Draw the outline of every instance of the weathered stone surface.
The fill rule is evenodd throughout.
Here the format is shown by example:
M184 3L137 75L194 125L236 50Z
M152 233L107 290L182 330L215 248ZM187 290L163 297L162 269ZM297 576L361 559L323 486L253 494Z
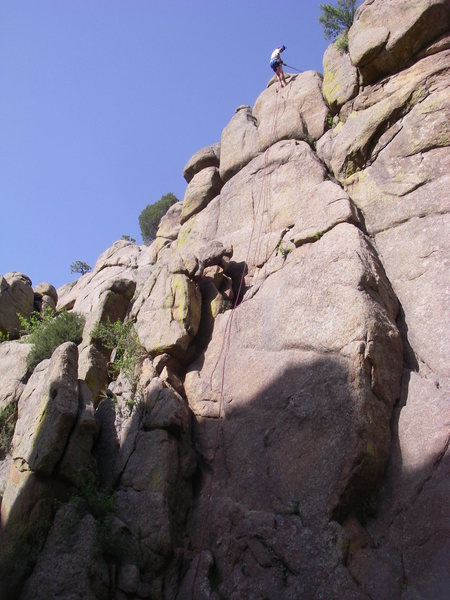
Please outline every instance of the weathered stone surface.
M448 392L449 370L445 358L448 354L448 291L450 284L448 273L449 247L448 199L450 163L450 108L448 96L450 58L447 34L423 49L404 70L366 87L340 110L341 123L317 142L318 153L344 185L352 200L359 207L366 228L372 236L384 268L402 307L401 327L407 350L405 356L408 366L404 373L402 398L393 420L393 447L389 469L378 496L378 511L364 524L370 535L371 542L360 542L365 537L358 534L350 542L348 565L352 574L371 597L384 598L444 598L449 584L448 573L444 564L450 554L445 541L449 527L440 509L445 505L448 438ZM359 66L367 84L379 69L384 73L397 70L424 44L438 36L448 21L443 17L432 32L429 25L450 3L425 2L421 3L395 3L403 12L404 19L378 21L365 38L367 54ZM365 2L359 11L389 10L393 2ZM399 59L398 51L404 34L409 55ZM410 20L423 10L414 25ZM352 34L350 30L350 51L352 55ZM385 49L393 43L388 57ZM382 28L389 28L388 38Z
M72 600L79 599L94 600L100 597L92 589L93 560L91 555L95 541L96 529L96 523L92 515L88 514L81 518L75 506L68 504L61 507L56 516L54 524L49 534L42 552L31 576L28 580L20 597L24 600L47 600L51 598L58 598L62 600ZM103 591L107 594L108 588Z
M401 341L395 324L396 310L395 299L374 253L361 233L348 223L337 226L315 243L298 248L289 254L283 268L269 277L251 300L244 302L235 310L228 345L226 330L230 318L225 314L217 317L212 339L204 355L188 371L185 381L187 397L198 422L196 433L204 459L211 463L216 485L211 506L213 527L223 532L230 517L222 509L228 497L251 511L262 511L266 514L289 513L294 523L308 522L312 528L326 514L339 516L345 513L359 493L372 487L382 474L389 450L389 422L393 404L398 397L402 362ZM243 554L228 537L226 547L212 550L221 557L220 571L225 581L231 577L232 567L225 556L228 552L237 557ZM267 580L277 577L277 568L272 564ZM224 380L222 366L226 352L226 367ZM284 539L273 533L280 546ZM222 417L221 425L215 419L220 413ZM215 506L221 506L220 516L215 511ZM278 597L289 598L288 591Z
M183 206L183 203L175 203L168 209L165 215L161 219L157 233L157 238L159 237L164 238L169 240L173 240L177 237L180 227L180 218Z
M189 184L193 177L202 170L208 167L219 167L220 153L220 144L217 143L211 146L207 146L197 151L189 160L186 164L183 170L183 176Z
M56 349L51 358L43 362L36 368L20 398L18 409L18 417L11 450L15 467L22 471L30 470L45 475L51 474L62 456L78 412L78 393L77 370L78 352L75 344L67 342Z
M171 516L170 512L171 496L175 491L178 474L178 453L176 439L165 431L160 430L145 432L139 432L136 438L135 449L128 461L120 482L120 487L117 493L117 515L125 522L132 533L141 540L142 552L148 561L150 557L149 552L156 557L153 563L145 565L145 570L149 570L155 575L167 561L172 549L173 541L171 527ZM148 518L149 511L153 518Z
M324 233L339 223L348 222L358 223L359 220L356 209L346 192L338 185L331 181L324 181L317 185L313 191L311 196L303 195L299 198L298 207L298 213L296 218L294 227L288 232L287 236L297 247L303 243L319 239Z
M337 112L344 103L355 97L358 91L358 78L357 69L353 66L348 53L341 50L336 46L336 42L332 42L326 50L323 57L323 66L324 74L322 88L323 95L333 112Z
M2 409L12 402L17 402L25 386L25 382L28 372L26 361L28 355L32 347L30 344L24 344L14 341L0 343L0 409Z
M202 212L192 218L182 226L177 242L179 251L183 253L187 249L198 256L209 240L216 240L233 249L233 263L239 263L246 261L250 275L256 265L263 265L274 251L285 232L295 224L297 217L302 219L298 206L308 202L317 186L325 180L326 170L308 145L300 141L289 140L279 142L267 150L265 155L261 155L254 159L224 186L219 197L214 199Z
M365 84L370 83L389 73L396 72L427 44L448 30L450 23L450 3L446 0L424 0L420 2L404 2L400 0L373 0L364 2L357 10L353 24L349 31L349 52L352 63L357 66L363 78Z
M64 303L58 308L66 308L70 307L73 311L86 317L81 348L82 350L91 343L90 335L95 326L101 322L123 320L127 312L137 284L133 278L133 273L130 269L119 266L111 266L96 271L92 274L87 274L91 277L81 281L86 275L81 278L79 287L75 286L71 291L69 297L64 297Z
M194 176L187 187L183 202L183 206L180 221L181 224L188 220L191 216L200 211L219 193L223 184L220 178L218 167L207 167Z
M306 598L446 599L450 583L448 575L448 490L449 370L445 360L448 353L448 236L450 36L441 29L447 26L448 1L412 2L365 0L350 34L350 44L364 87L355 90L356 71L345 54L331 58L333 44L324 57L325 82L314 71L288 76L288 87L278 90L273 78L252 108L241 106L223 132L220 166L215 148L202 149L187 163L188 197L201 180L208 179L202 198L211 190L209 177L218 167L226 182L219 193L184 216L181 202L170 209L152 246L142 248L121 242L104 253L93 271L60 291L60 306L80 308L91 326L109 314L135 319L139 334L151 356L144 361L135 388L122 375L110 385L95 414L99 430L93 450L101 484L116 491L120 518L114 526L130 536L126 557L101 578L107 565L89 564L90 588L85 587L85 572L60 567L68 580L79 577L84 597L153 598ZM90 460L93 425L90 407L78 413L57 466L72 465L64 477L18 470L22 462L12 465L2 507L2 522L32 523L44 500ZM96 371L87 334L81 349L79 373L98 388L106 373ZM43 598L66 593L65 583L47 584L40 574L36 581ZM328 110L321 89L335 114L332 130L326 131ZM135 305L130 309L132 285L136 285Z
M255 103L253 113L258 125L259 151L263 151L271 145L280 140L289 139L306 140L316 140L322 136L326 127L329 110L324 101L322 94L322 75L315 71L306 71L296 76L293 76L286 87L279 91L276 85L270 86L260 94Z
M236 110L234 115L222 132L221 141L220 166L219 170L222 181L227 181L253 158L254 158L259 151L259 139L256 119L252 114L251 106L240 106Z
M146 411L142 425L145 430L164 429L176 436L181 431L188 431L189 416L188 409L181 397L180 397L171 390L167 388L163 388L158 395L154 398L152 403L147 402Z
M44 313L44 314L48 312L49 311L54 312L56 309L57 304L52 297L47 295L43 295L40 300L40 312Z
M108 358L98 349L94 345L90 344L82 348L80 352L78 374L79 378L85 381L89 388L95 406L98 406L100 394L106 390L108 383Z
M402 597L445 598L450 579L446 559L448 552L447 542L449 529L448 516L448 434L450 419L450 409L448 401L448 383L437 387L435 378L404 370L402 397L393 420L393 441L390 464L378 497L377 515L366 523L370 542L361 545L355 544L350 533L349 571L360 581L362 588L372 597L383 598Z
M58 290L59 299L57 308L72 310L88 317L84 333L84 339L86 344L91 327L101 317L105 319L109 315L111 320L122 319L135 290L137 277L136 271L140 256L146 249L124 240L119 240L104 252L98 259L92 272L87 273L78 279L71 287L65 286ZM94 310L96 315L91 315ZM99 297L102 301L98 302Z
M1 506L2 499L5 490L9 472L11 467L12 459L8 453L3 459L0 459L0 508Z
M91 275L94 276L102 270L112 267L125 267L129 269L136 269L140 254L144 250L139 245L125 240L118 240L109 248L104 251L99 257L96 262Z
M318 154L330 167L337 178L342 181L372 161L395 136L401 128L401 121L391 128L390 124L407 114L417 105L416 112L417 118L424 111L421 117L426 115L427 107L420 105L435 87L440 88L436 81L440 73L447 71L450 61L450 51L446 50L434 56L426 57L406 70L390 78L381 84L368 88L353 101L344 106L340 113L351 111L342 127L335 127L319 140L317 147ZM448 144L447 125L442 132L438 129L428 134L429 139L432 135L440 139L440 146ZM412 114L410 122L417 123ZM427 118L422 128L427 129ZM416 143L421 144L420 137Z
M100 485L106 488L111 488L115 482L117 457L120 448L118 434L115 427L115 422L116 416L114 403L112 398L107 397L101 400L95 413L98 433L93 452L97 462Z
M150 354L161 354L167 352L171 354L183 354L196 334L199 326L201 310L201 297L197 285L183 274L170 274L164 266L149 279L136 300L132 310L132 317L136 319L136 329L141 342Z
M12 338L17 337L21 327L17 313L21 314L23 317L28 318L33 310L34 300L34 293L31 285L31 281L26 275L16 272L10 272L0 277L0 332L4 334L9 334Z
M96 432L96 423L91 394L87 385L84 381L78 380L78 387L79 396L78 401L78 412L76 421L71 433L61 461L58 468L58 472L62 477L75 485L79 485L80 477L89 472L95 472L95 469L91 454L92 449Z
M43 282L33 287L33 291L43 296L50 296L56 305L58 301L58 294L56 288L51 284L47 282Z
M404 312L407 316L408 340L419 362L425 364L438 378L443 376L450 377L450 371L447 358L450 350L450 342L448 334L450 323L450 314L446 308L448 304L448 291L450 287L450 277L448 268L450 219L448 214L415 218L397 227L382 232L376 236L376 242L383 260L383 264L399 298Z
M450 155L448 148L450 141L450 103L447 92L450 81L449 74L438 73L429 77L425 76L418 84L413 96L409 101L409 112L400 120L392 124L381 137L371 153L369 166L349 178L346 183L348 192L364 213L367 227L375 233L401 223L412 217L420 217L427 214L444 212L448 210L447 193L450 186ZM412 67L411 71L415 70L426 61L429 67L450 66L450 52L446 52L427 58ZM380 203L384 209L380 211ZM394 81L389 84L396 85Z

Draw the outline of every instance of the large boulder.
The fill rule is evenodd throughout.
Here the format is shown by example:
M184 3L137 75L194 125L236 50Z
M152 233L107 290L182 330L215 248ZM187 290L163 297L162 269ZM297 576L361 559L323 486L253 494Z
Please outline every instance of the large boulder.
M44 600L50 598L59 598L63 600L70 600L76 598L83 598L87 600L94 600L99 597L95 592L95 586L92 586L97 560L93 560L92 555L95 551L95 544L99 545L98 532L99 526L92 515L88 514L81 516L76 507L69 503L58 510L55 520L32 574L27 581L20 597L24 600ZM107 594L107 584L103 592Z
M338 112L341 106L356 96L358 89L358 76L357 69L353 66L348 53L339 48L335 41L326 50L323 57L323 66L324 74L322 86L322 90L323 96L333 112Z
M96 404L98 400L99 393L106 387L108 353L102 353L91 345L91 334L96 326L100 323L123 321L129 309L139 278L137 273L139 262L146 249L124 240L120 240L102 254L97 261L92 273L88 273L82 276L76 283L66 290L59 290L59 299L58 308L72 310L82 315L86 318L80 350L80 377L86 379Z
M161 219L157 233L157 237L163 238L169 240L176 240L180 227L180 218L183 206L183 203L175 203L168 209L166 213Z
M51 298L56 305L58 301L58 294L56 288L51 284L47 282L43 282L33 287L34 293L43 296L47 296Z
M375 238L386 270L407 317L408 341L418 361L427 372L429 368L436 379L450 379L450 370L447 358L450 351L450 340L447 334L450 326L450 314L446 308L450 286L450 276L447 261L450 254L449 234L450 228L450 214L430 215L420 218L412 218L403 224L379 233Z
M220 174L223 181L227 181L260 153L279 141L288 139L313 141L319 139L325 131L329 110L322 96L322 76L314 71L307 71L290 78L288 85L280 92L275 85L270 85L258 97L252 110L250 106L240 106L231 120L223 130L221 139Z
M29 470L44 475L52 474L63 454L78 413L78 347L70 341L58 347L54 352L51 359L42 362L34 371L19 401L17 422L11 450L15 468L21 471Z
M445 358L449 351L447 330L450 324L446 304L450 283L446 266L449 255L448 197L450 164L450 108L448 97L450 56L448 34L438 38L448 23L449 2L400 3L375 1L364 3L350 32L350 54L367 84L358 96L340 107L340 123L317 143L319 153L357 206L365 225L375 244L383 266L402 307L399 322L406 348L401 398L392 420L394 439L389 469L376 497L366 503L370 519L359 509L357 519L350 517L344 528L349 538L349 570L371 597L389 598L402 596L444 598L449 581L444 563L449 557L444 541L447 527L440 509L447 490L448 439L444 431L450 415L444 393L450 382L450 373ZM380 10L376 23L366 20ZM387 75L381 82L375 81L378 76Z
M365 3L357 9L353 25L349 31L349 49L351 61L360 71L364 84L371 83L385 75L395 72L408 63L422 48L435 39L442 33L447 32L450 24L450 4L448 0L424 0L420 2L405 2L401 0L373 0Z
M220 169L220 176L223 181L226 181L239 171L246 164L259 152L259 140L257 126L257 122L253 114L250 106L245 105L237 108L234 115L222 132L221 140Z
M217 195L219 194L223 184L220 178L218 167L207 167L194 176L187 187L184 198L180 221L181 225L191 217L191 216L200 211Z
M78 413L77 346L69 341L55 350L51 358L40 363L29 380L19 402L18 415L11 451L12 461L1 506L0 544L5 551L0 558L0 568L2 572L0 583L0 597L17 597L26 576L29 572L51 525L52 508L55 498L61 491L61 482L54 475L66 449Z
M27 362L27 357L32 347L30 344L23 344L17 341L0 343L0 409L4 409L9 403L17 403L25 386L28 373Z
M303 223L314 234L325 228L326 219L319 216L315 219L306 215L312 213L317 203L327 202L327 195L330 204L340 196L345 202L346 194L339 191L332 185L323 186L327 174L325 168L307 143L293 140L279 141L269 148L264 155L257 156L222 188L220 195L209 203L205 209L193 217L182 226L177 242L178 252L184 252L186 247L195 254L199 254L208 241L214 239L233 249L233 263L241 264L244 260L250 275L256 266L264 265L276 248L285 233L297 223L301 228ZM352 210L347 210L349 218Z
M136 329L141 342L149 354L154 355L168 353L178 356L183 356L198 330L201 313L201 296L197 284L182 273L171 273L166 265L157 270L145 284L133 307L131 315L135 322Z
M78 375L80 379L84 380L88 386L95 406L98 405L101 394L105 392L109 382L108 365L108 357L107 352L98 348L93 344L88 344L80 350Z
M247 578L239 583L239 597L246 597L249 587L260 585L275 598L314 597L324 558L335 563L341 541L330 542L325 524L332 517L342 519L358 499L378 484L388 457L392 407L399 396L402 367L402 345L395 321L398 305L371 245L355 226L340 223L315 243L301 246L288 255L283 267L266 279L254 297L238 306L234 312L217 316L212 339L205 353L189 369L184 382L189 404L196 417L196 438L204 461L209 465L204 475L201 499L193 516L189 533L197 549L211 548L222 581L219 591L228 597L235 563L246 564ZM356 590L339 569L335 573L340 582L322 581L324 597L335 597L334 584L346 592L344 597L359 597ZM294 573L305 573L294 557L297 551L307 558L309 573L283 582L279 566L285 559ZM197 530L209 513L210 528L204 535ZM250 546L255 561L245 551ZM220 544L213 543L219 531ZM288 554L281 549L292 545ZM292 528L297 530L294 543Z
M70 437L58 468L59 474L66 480L76 485L80 485L80 480L89 473L95 473L95 467L91 453L97 429L91 393L87 385L84 381L78 380L78 387L79 394L78 401L78 411L76 421L70 434Z
M29 317L34 308L34 294L31 281L26 275L16 272L10 272L0 277L0 333L11 336L12 338L17 337L21 328L18 314L25 318Z
M329 110L322 96L322 75L315 71L306 71L298 75L291 77L287 86L280 91L276 85L269 85L258 97L253 108L253 116L257 119L259 140L259 150L263 151L276 142L286 139L307 140L311 142L320 138L325 131Z
M98 296L105 294L110 291L119 296L123 296L129 302L136 286L137 270L140 256L146 249L124 240L119 240L106 250L98 259L92 272L87 273L79 278L75 283L69 286L64 286L58 290L58 309L73 310L87 317L98 304Z
M202 170L209 167L219 167L220 153L220 144L217 143L211 146L207 146L197 151L189 160L186 164L183 170L183 176L189 184L193 177Z
M318 154L328 165L338 179L343 181L358 171L371 164L378 155L394 138L401 128L398 120L407 115L416 107L416 113L427 108L419 106L434 89L433 82L443 75L445 80L445 73L448 69L450 58L450 51L446 50L436 55L426 57L409 68L383 82L367 88L353 101L348 102L340 111L348 116L343 124L329 131L319 141L317 145ZM439 128L434 130L434 135L439 138L441 146L448 144L448 135L445 128L442 133ZM411 117L415 125L418 120ZM427 127L427 118L423 126ZM390 172L386 177L390 179Z

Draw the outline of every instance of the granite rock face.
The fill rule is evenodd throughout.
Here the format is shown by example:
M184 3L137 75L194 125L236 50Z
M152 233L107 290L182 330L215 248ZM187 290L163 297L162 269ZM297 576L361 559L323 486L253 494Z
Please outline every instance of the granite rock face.
M187 188L184 202L173 205L162 219L154 243L146 248L120 240L102 254L92 272L57 291L58 306L84 314L87 323L81 345L64 344L30 374L24 368L27 345L5 341L0 346L0 399L20 403L3 500L0 547L6 547L0 586L6 597L109 598L226 599L447 599L449 586L449 466L448 269L449 116L448 1L365 0L349 33L349 53L341 53L333 43L324 55L324 77L313 71L288 76L288 87L279 89L273 77L252 106L240 106L222 132L220 144L199 149L184 167ZM107 353L90 335L95 325L110 320L132 324L140 344L133 368L116 373L112 361L127 358L122 347ZM38 288L33 293L55 299L51 288ZM33 540L40 540L34 553L23 556Z
M358 71L351 61L349 54L338 47L335 42L331 44L324 53L323 62L324 75L322 89L323 96L333 112L337 112L343 104L355 97L358 91L359 84L358 79Z
M31 281L26 275L16 272L10 272L0 277L0 333L12 338L18 337L20 330L20 323L18 313L24 318L28 318L33 310L34 306L34 293L31 285Z
M357 10L354 22L349 31L349 50L351 61L359 70L364 84L370 83L402 68L421 50L430 42L434 41L439 35L448 31L450 24L450 3L446 0L424 0L420 2L405 2L397 0L375 0L364 2Z
M28 374L28 370L26 360L31 348L30 344L22 344L16 341L0 343L0 379L1 383L0 394L0 409L3 409L11 403L17 403L25 386L25 382Z

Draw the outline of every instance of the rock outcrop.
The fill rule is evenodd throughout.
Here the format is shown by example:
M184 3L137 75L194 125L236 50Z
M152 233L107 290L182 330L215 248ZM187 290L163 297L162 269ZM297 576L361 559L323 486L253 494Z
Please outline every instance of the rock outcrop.
M324 55L324 77L313 71L288 76L288 86L279 90L273 78L252 107L240 106L222 131L220 143L200 149L183 168L188 185L183 203L174 204L162 219L154 242L148 248L120 240L100 256L92 272L57 291L47 284L33 289L25 275L1 279L0 314L15 314L21 296L28 298L23 315L38 303L78 312L87 317L81 344L65 343L29 374L25 363L29 345L5 341L0 346L0 406L18 402L18 413L2 504L2 598L98 598L183 600L329 598L397 600L405 599L444 600L449 590L449 453L448 280L449 102L450 44L448 34L450 3L446 0L405 3L399 0L365 0L349 32L349 53L332 44ZM97 325L120 321L136 333L132 368L113 369L126 350L108 348L91 335ZM17 335L17 323L0 321L1 332ZM21 291L12 295L12 278Z
M0 277L0 333L11 339L17 338L21 328L20 324L19 315L27 319L32 312L34 307L34 293L32 287L31 281L26 275L16 272L12 272Z

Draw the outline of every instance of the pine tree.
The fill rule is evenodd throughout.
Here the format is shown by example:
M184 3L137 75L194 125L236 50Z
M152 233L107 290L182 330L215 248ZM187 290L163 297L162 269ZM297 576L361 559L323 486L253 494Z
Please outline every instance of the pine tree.
M167 194L162 196L161 199L153 204L147 206L141 213L139 217L139 223L141 230L142 238L145 244L150 244L155 239L161 218L164 216L167 211L174 203L178 202L178 198L172 193Z
M342 33L347 31L352 25L356 9L357 0L337 0L337 4L335 7L332 3L320 4L320 8L322 13L318 20L322 25L326 39L334 39Z

